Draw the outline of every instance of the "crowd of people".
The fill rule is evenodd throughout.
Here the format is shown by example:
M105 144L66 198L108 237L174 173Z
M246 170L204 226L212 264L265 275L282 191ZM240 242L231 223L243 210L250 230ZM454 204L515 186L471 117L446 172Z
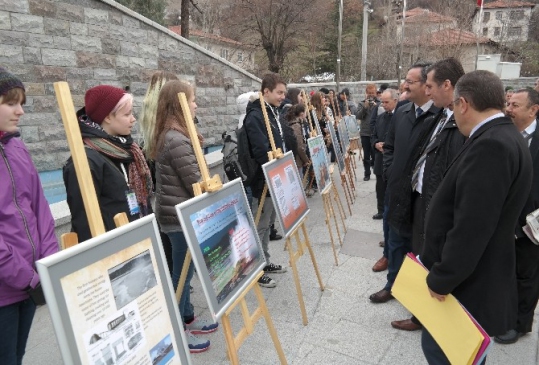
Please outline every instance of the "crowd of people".
M384 235L382 256L373 267L374 272L388 272L386 285L368 298L377 305L393 299L391 290L406 254L413 252L429 270L427 284L432 297L443 302L448 294L454 295L498 343L511 344L532 330L533 316L539 297L539 248L523 230L528 214L539 208L539 134L536 117L539 107L539 81L534 89L505 89L499 78L486 70L465 73L458 59L450 58L433 63L419 62L411 66L401 86L366 84L365 98L356 104L347 88L337 91L324 88L307 94L296 88L290 88L278 74L270 73L263 77L260 90L264 100L263 106L256 91L240 95L237 100L241 115L238 127L244 127L249 141L249 153L258 165L254 178L244 185L255 217L264 193L265 178L261 166L267 162L271 146L263 115L267 114L276 148L293 152L300 175L313 175L307 143L314 131L322 135L333 163L336 156L328 126L346 116L355 116L360 127L361 155L357 156L363 160L364 182L375 174L377 211L372 218L382 222ZM77 117L106 231L115 228L114 215L125 212L130 222L155 211L173 284L176 290L188 247L174 206L194 197L193 186L201 177L183 113L195 118L197 107L194 87L171 73L160 70L149 82L140 118L142 140L138 144L131 135L134 124L133 97L125 90L105 84L88 89ZM41 289L34 262L58 251L54 222L30 155L18 137L17 125L24 113L25 89L21 81L5 69L0 70L0 170L3 177L0 181L0 323L4 329L0 346L1 364L21 364L35 308L34 294ZM192 262L178 304L191 353L206 351L211 343L200 335L217 331L218 323L195 316L190 297L190 283L194 270ZM286 272L286 267L271 261L269 240L282 238L274 227L276 213L268 191L256 227L267 263L258 284L269 289L277 286L271 275ZM82 241L92 238L73 161L69 159L62 170L72 219L72 229ZM422 348L429 364L450 364L445 354L416 317L391 322L392 327L406 331L422 330ZM189 110L183 110L177 96L182 91L187 97Z

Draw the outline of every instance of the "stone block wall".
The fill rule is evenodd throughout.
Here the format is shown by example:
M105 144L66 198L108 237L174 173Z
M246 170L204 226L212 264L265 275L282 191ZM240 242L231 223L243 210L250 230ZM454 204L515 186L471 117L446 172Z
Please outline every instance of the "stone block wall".
M260 88L260 80L253 75L149 20L110 0L0 0L0 65L21 78L25 84L27 92L26 114L21 120L21 133L39 171L59 169L70 155L54 91L54 81L68 81L76 109L83 106L84 94L87 89L100 84L110 84L121 88L129 87L135 98L135 116L139 112L149 79L156 70L168 70L195 84L198 108L199 130L205 136L207 144L220 143L222 131L235 128L239 114L235 99L241 93Z

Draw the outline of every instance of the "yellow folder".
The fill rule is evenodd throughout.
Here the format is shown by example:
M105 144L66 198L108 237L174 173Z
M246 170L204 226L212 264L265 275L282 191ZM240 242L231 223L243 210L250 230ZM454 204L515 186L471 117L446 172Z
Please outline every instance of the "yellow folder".
M392 295L416 317L434 338L452 364L458 365L463 364L472 364L484 339L483 335L465 310L453 295L447 295L445 301L441 302L431 297L426 282L428 272L421 264L406 256L392 288Z

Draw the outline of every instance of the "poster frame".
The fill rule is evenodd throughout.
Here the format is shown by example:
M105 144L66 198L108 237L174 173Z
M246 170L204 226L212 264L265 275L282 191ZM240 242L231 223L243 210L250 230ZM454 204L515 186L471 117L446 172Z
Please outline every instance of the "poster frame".
M351 115L352 116L345 116L343 119L344 123L345 123L349 138L349 140L356 139L360 138L360 130L357 119L356 120L355 116Z
M345 122L343 121L342 120L340 124L339 122L338 128L340 139L342 143L342 147L343 153L347 153L349 149L350 145L350 139L348 134L348 130Z
M244 291L255 278L261 270L268 264L265 257L263 248L260 242L250 207L240 177L230 182L225 183L222 188L215 192L210 193L206 192L202 194L177 205L175 207L198 275L212 316L215 321L219 320L226 311ZM251 231L251 235L255 240L259 255L254 267L245 278L228 293L222 301L217 300L218 294L214 289L210 273L204 259L204 255L202 250L190 217L194 214L210 207L225 199L230 198L234 194L239 194L240 199L239 203L243 204Z
M282 158L272 160L261 166L264 173L265 179L269 190L276 214L278 220L280 224L285 237L289 237L290 235L303 220L306 217L310 210L307 201L306 195L301 183L302 179L299 174L292 152L288 151ZM276 199L277 193L275 186L271 183L275 175L275 171L283 169L283 166L287 167L291 166L293 174L294 174L296 183L300 185L298 190L301 194L295 198L298 199L300 206L304 205L305 209L298 214L291 224L285 225L283 217L283 207L280 206L278 199ZM288 181L288 177L286 177L286 181Z
M166 307L164 312L168 315L176 341L179 356L182 365L192 365L186 337L180 316L163 248L155 215L151 214L128 224L102 234L77 245L37 261L36 266L38 271L62 357L66 364L80 364L83 353L79 352L73 327L66 301L66 295L62 287L61 279L97 263L149 239L151 243L160 280L156 283L161 286L165 300Z
M321 135L309 138L307 142L311 158L313 168L319 192L322 196L331 186L332 180L331 174L329 174L329 169L327 151L323 137ZM321 163L313 158L313 152L311 146L314 142L315 143L319 144L320 150L325 160ZM324 184L321 184L321 179L319 167L322 165L325 165L328 177Z
M341 175L346 172L345 167L346 169L345 164L344 157L342 153L341 147L334 124L331 120L328 124L328 128L330 135L332 141L333 149L339 170L339 171Z

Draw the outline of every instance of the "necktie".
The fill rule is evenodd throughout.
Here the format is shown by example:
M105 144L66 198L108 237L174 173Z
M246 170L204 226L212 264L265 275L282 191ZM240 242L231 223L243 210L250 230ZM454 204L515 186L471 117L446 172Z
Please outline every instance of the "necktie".
M441 118L433 132L430 140L417 162L413 171L412 178L412 191L415 191L418 185L419 179L419 175L421 168L425 161L427 157L427 155L439 134L443 129L446 123L447 119L447 114L445 109Z
M423 111L419 106L416 110L416 118L417 118L424 113L423 112Z
M530 141L533 135L534 134L528 134L524 129L521 133L525 140L528 146L529 148L529 146L531 142L532 141Z

